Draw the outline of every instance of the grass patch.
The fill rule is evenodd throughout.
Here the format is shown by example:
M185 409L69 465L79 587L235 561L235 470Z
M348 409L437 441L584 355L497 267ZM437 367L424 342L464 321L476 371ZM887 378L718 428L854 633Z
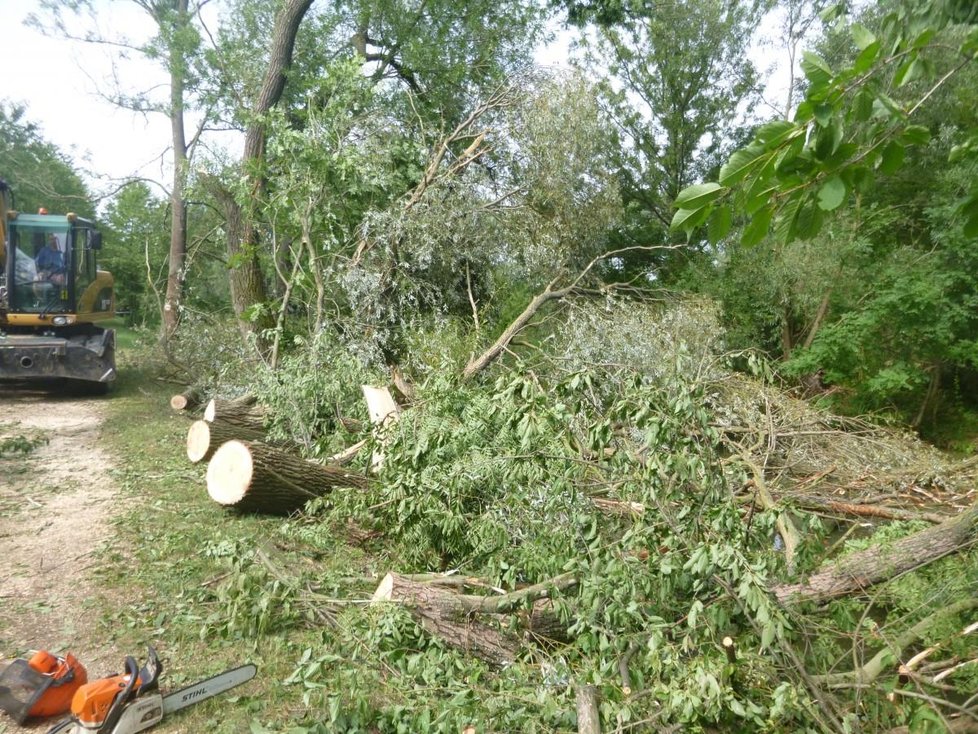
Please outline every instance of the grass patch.
M246 662L253 662L260 668L256 680L236 690L176 714L160 731L248 732L253 722L279 722L302 717L301 690L283 683L292 673L303 650L320 642L319 632L301 628L301 619L294 617L292 629L262 628L261 593L249 593L248 584L265 583L247 561L254 548L274 548L282 532L283 520L231 514L214 504L205 493L205 467L188 464L183 448L189 421L168 409L171 387L156 381L151 371L138 365L152 360L133 360L131 352L121 360L117 389L105 404L104 445L114 458L114 476L127 509L118 517L112 550L106 552L97 572L97 583L118 605L101 610L100 631L139 659L153 643L165 661L164 693ZM291 552L278 561L289 564L302 562ZM282 612L282 608L263 610L267 619Z

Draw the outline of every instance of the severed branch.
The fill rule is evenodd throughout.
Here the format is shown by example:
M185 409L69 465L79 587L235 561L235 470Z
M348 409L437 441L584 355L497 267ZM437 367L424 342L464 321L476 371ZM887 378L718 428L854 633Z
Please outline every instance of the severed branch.
M785 556L789 573L794 572L797 550L800 544L800 534L786 511L782 511L777 515L776 526L784 542ZM756 490L756 496L764 510L777 511L777 505L766 485L761 469L746 457L742 456L742 460L749 468L753 476L752 483Z
M842 685L847 686L853 684L868 684L873 682L889 667L893 667L892 661L900 659L906 649L923 636L934 625L963 612L978 608L978 597L960 601L940 609L918 622L888 645L860 667L848 672L823 676L817 679L831 687ZM906 665L910 667L913 658Z
M513 340L532 320L544 305L551 301L563 299L577 292L581 282L599 263L628 252L678 249L685 245L669 245L665 246L633 246L610 251L594 257L587 265L568 285L558 288L558 283L562 280L562 276L558 276L549 282L542 292L536 295L527 306L503 332L495 342L480 355L471 359L464 369L462 375L463 380L469 380L483 370L505 352Z
M907 536L892 543L875 545L824 565L804 583L777 585L772 590L780 603L785 605L805 601L821 602L840 596L862 591L872 586L961 550L969 544L978 521L978 503L966 511L940 524Z

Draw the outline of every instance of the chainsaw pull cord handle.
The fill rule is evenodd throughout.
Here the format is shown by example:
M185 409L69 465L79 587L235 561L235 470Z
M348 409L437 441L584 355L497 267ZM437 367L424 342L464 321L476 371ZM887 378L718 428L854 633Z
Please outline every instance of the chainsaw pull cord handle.
M154 647L149 644L146 663L139 672L139 687L136 692L137 698L147 692L153 690L157 690L159 687L158 679L163 670L163 666Z
M134 689L138 681L138 665L133 657L127 656L125 663L126 672L128 680L123 689L116 696L102 724L97 731L97 734L110 734L121 717L126 705L130 701Z

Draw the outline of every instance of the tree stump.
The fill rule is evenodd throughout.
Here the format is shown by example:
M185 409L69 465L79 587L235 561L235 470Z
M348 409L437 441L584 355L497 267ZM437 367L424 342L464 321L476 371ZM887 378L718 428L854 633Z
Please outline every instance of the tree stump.
M193 423L188 431L186 444L187 456L190 462L195 464L204 461L210 460L219 447L226 442L236 439L259 441L263 439L264 435L251 429L219 421L210 422L199 420Z
M209 496L220 504L243 511L280 515L288 515L301 509L308 500L328 494L337 487L367 488L368 480L364 477L336 467L319 465L257 442L232 440L222 445L214 454L207 469L207 487Z

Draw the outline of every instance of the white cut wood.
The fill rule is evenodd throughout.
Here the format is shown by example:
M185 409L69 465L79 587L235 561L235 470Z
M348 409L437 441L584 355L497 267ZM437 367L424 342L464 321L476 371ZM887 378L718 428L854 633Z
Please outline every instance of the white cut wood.
M368 409L369 416L374 427L373 432L377 445L371 460L371 471L375 473L380 471L383 465L384 458L383 447L386 442L386 430L398 420L400 413L400 409L387 387L379 388L368 385L362 385L362 390Z

